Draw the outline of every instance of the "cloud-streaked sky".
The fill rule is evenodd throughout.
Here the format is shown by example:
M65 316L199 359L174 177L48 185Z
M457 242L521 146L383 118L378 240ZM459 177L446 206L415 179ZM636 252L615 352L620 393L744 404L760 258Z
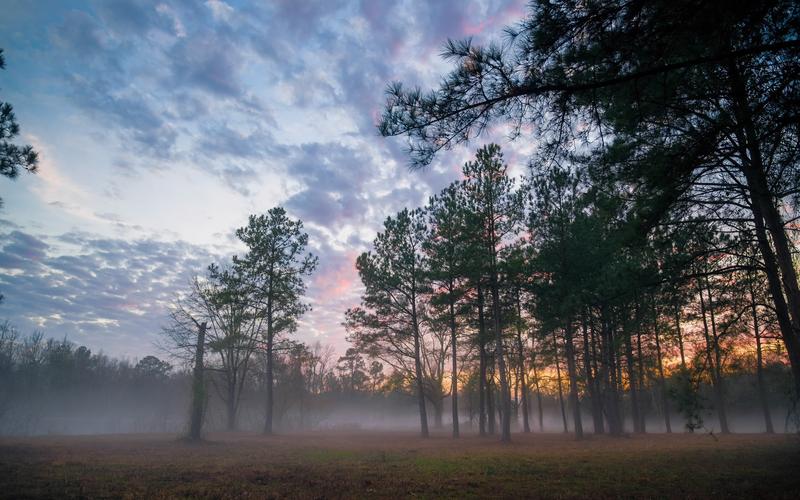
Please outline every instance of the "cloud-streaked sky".
M454 179L471 152L464 147L442 155L430 170L409 173L402 139L382 139L374 128L388 82L397 80L430 88L450 67L438 56L446 39L473 36L478 42L500 36L503 27L523 17L525 0L424 0L390 1L280 0L259 2L186 0L4 1L0 11L0 45L5 51L7 70L0 72L0 100L12 103L22 128L22 141L34 145L41 157L40 174L21 176L16 182L0 178L0 290L5 296L0 313L26 333L36 329L118 356L137 357L152 353L171 298L209 264L241 251L233 233L249 216L280 204L305 223L313 251L320 256L320 265L308 288L313 310L302 321L297 336L304 341L320 340L344 351L343 310L357 303L360 289L353 261L369 244L384 218L406 206L417 206Z

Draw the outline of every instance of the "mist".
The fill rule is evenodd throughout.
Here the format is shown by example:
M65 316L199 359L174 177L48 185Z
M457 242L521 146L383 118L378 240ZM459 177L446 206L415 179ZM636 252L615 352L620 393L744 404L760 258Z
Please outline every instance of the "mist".
M6 323L2 337L2 391L0 395L0 435L17 436L140 433L168 433L177 435L186 434L192 379L190 370L150 356L138 361L117 360L65 340L44 339L41 335L22 337L11 336L13 329ZM276 432L299 433L310 431L416 431L419 426L419 416L412 387L396 375L373 371L374 381L364 371L347 372L345 364L329 365L320 374L305 370L291 374L291 357L281 357L275 389ZM226 402L220 390L224 382L218 374L210 374L211 390L206 404L204 430L209 433L231 431L259 433L263 430L266 395L263 386L263 372L255 369L248 375L232 428L228 419ZM759 433L765 430L764 415L757 410L759 404L755 381L750 373L731 374L732 390L727 399L729 425L735 433ZM771 367L769 401L777 432L797 432L797 419L783 386L791 383L789 374L780 365ZM529 409L530 425L534 433L574 433L568 405L562 410L557 393L542 394L542 424L540 428L538 405L534 402ZM474 392L465 389L461 395L460 429L467 434L478 434L478 397ZM705 402L700 411L702 423L694 433L719 433L720 426L711 401L712 387L705 385L699 388L700 399ZM445 410L451 407L453 401L445 395L438 406L427 403L434 433L448 434L452 427L452 416ZM652 392L645 407L645 428L648 433L665 433L664 417ZM516 432L522 432L521 400L513 400L512 429ZM689 432L682 424L684 415L672 411L669 416L675 432ZM635 432L629 414L630 399L623 402L627 414L625 432ZM582 422L585 429L592 429L591 415L584 411ZM586 409L592 404L585 397L578 402ZM495 426L499 425L500 415L495 413Z

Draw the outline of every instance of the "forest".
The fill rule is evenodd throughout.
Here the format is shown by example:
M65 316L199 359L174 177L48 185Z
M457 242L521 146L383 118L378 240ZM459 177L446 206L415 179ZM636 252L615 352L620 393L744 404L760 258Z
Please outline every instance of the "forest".
M321 264L312 231L283 203L253 215L234 233L240 252L210 264L173 298L151 355L137 360L117 359L42 331L20 332L10 317L0 328L0 436L83 434L162 433L181 437L180 446L226 446L202 451L198 469L229 452L241 463L263 459L279 465L272 480L213 475L204 495L329 496L559 496L792 496L800 419L800 294L797 215L800 204L800 9L794 1L533 1L520 19L488 43L448 39L441 53L448 69L431 90L409 82L389 82L374 124L382 138L405 145L409 177L469 155L447 185L423 203L384 213L382 226L352 263L359 277L358 302L340 313L347 348L298 339L311 306L307 287ZM34 151L3 142L3 174L37 169ZM23 464L0 466L24 479L39 458L59 463L56 452L32 445ZM574 473L583 459L591 471L565 484L555 479L562 459ZM89 496L135 491L146 496L159 490L128 482L123 491L96 489ZM121 441L114 454L141 446L160 451L163 441ZM10 109L2 115L4 142L19 133ZM7 461L24 441L0 442L0 464ZM172 475L167 496L198 495L200 490L182 490ZM324 489L327 481L342 481L339 494ZM300 490L294 473L315 478ZM683 489L669 489L690 475Z

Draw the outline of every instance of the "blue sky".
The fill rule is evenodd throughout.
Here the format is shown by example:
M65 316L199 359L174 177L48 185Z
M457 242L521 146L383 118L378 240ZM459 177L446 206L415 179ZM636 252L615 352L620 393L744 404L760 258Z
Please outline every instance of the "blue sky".
M446 39L472 36L479 42L500 36L502 28L522 18L525 0L293 1L258 2L113 0L48 2L4 0L0 20L0 45L5 51L7 70L0 72L0 100L12 103L22 128L22 141L34 145L41 155L40 172L14 180L0 179L0 290L5 296L0 313L26 333L36 329L115 355L134 358L152 353L170 301L192 276L240 251L233 233L247 218L279 204L304 221L313 251L320 256L320 267L308 286L313 310L303 319L296 337L305 341L318 340L344 350L343 311L358 302L360 288L354 266L355 257L367 248L384 218L405 207L417 206L454 179L477 143L446 153L427 171L408 172L403 139L382 139L374 128L388 82L395 80L430 88L449 68L439 55ZM505 156L513 162L516 153L510 148Z

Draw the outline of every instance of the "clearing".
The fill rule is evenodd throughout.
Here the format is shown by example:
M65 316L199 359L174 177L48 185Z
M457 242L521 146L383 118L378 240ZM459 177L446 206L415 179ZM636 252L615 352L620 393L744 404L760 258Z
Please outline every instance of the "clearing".
M0 497L15 498L50 497L292 497L315 498L365 497L717 497L796 497L800 483L800 438L796 435L742 435L720 436L682 434L633 436L617 439L601 436L576 442L570 436L553 434L513 435L514 443L504 446L494 439L470 435L455 441L442 433L424 441L411 432L328 432L270 436L243 433L211 434L203 444L184 444L171 435L117 435L17 438L0 438Z

